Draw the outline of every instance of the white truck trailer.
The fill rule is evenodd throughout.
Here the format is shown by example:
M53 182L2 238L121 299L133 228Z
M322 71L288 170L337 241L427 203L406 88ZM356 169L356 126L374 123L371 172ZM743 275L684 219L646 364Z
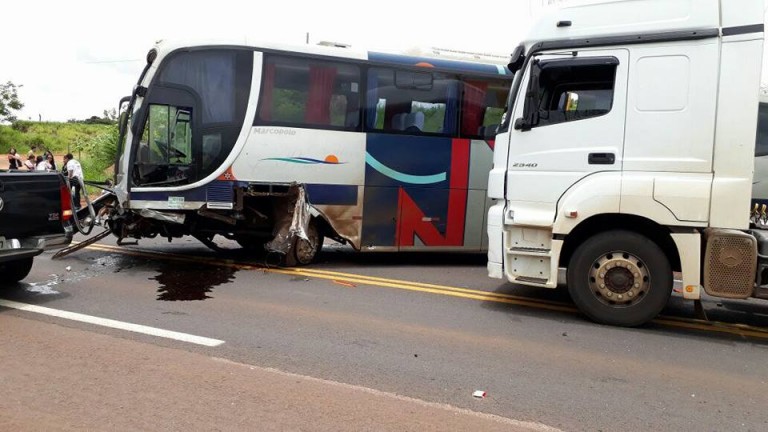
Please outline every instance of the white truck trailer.
M768 233L765 212L753 211L753 169L756 163L755 145L763 51L763 0L630 0L566 7L541 18L512 56L510 67L516 74L504 120L497 137L488 193L495 201L488 214L488 275L518 284L550 288L565 283L577 307L591 319L605 324L636 326L654 318L667 303L673 289L673 272L681 273L683 297L698 301L703 290L711 296L737 299L768 298Z

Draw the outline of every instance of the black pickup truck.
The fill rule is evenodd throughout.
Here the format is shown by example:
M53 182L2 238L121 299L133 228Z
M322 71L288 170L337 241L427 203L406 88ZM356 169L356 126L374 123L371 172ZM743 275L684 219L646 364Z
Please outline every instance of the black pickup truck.
M64 247L70 243L72 238L72 229L69 221L72 216L70 192L61 174L44 172L29 172L10 170L0 172L0 285L12 284L25 278L31 270L33 258L45 250Z

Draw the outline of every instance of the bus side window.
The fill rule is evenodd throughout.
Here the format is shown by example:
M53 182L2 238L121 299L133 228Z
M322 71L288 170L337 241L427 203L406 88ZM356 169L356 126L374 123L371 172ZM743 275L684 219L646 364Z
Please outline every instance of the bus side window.
M366 113L366 130L401 132L418 135L454 135L457 129L459 82L455 77L444 74L420 71L399 70L386 68L370 68L368 75L368 83Z
M264 71L262 92L260 98L258 114L254 124L331 129L356 130L359 126L359 89L360 75L359 66L352 64L331 62L297 57L270 56L266 58Z
M506 81L494 80L464 80L463 85L463 92L461 130L461 137L478 138L483 138L487 135L494 136L494 132L501 123L506 103L506 99L510 90L510 83Z

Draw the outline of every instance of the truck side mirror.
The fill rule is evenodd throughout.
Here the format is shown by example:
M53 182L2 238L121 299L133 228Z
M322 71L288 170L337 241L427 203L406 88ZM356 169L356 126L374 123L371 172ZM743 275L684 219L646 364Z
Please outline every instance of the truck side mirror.
M525 131L531 130L531 126L529 122L527 122L525 118L521 117L515 120L513 124L513 128L516 130Z
M523 110L523 117L515 120L514 125L515 130L527 131L539 123L538 111L539 107L540 87L539 83L541 72L541 62L535 58L532 62L525 99L525 104Z
M572 92L566 92L566 100L564 110L566 113L576 111L578 110L579 97L578 93Z

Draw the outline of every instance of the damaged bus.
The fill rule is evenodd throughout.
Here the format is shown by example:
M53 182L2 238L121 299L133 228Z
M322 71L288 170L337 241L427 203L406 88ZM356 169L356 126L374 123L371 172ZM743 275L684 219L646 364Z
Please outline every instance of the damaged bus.
M313 260L327 237L362 251L486 251L485 219L490 203L486 196L488 173L492 164L495 130L501 119L513 75L503 65L368 52L324 46L287 47L238 43L226 44L188 44L161 42L147 54L147 62L121 121L121 135L108 226L120 240L160 236L170 239L191 235L216 250L216 234L248 247L284 253L287 265L306 264Z

